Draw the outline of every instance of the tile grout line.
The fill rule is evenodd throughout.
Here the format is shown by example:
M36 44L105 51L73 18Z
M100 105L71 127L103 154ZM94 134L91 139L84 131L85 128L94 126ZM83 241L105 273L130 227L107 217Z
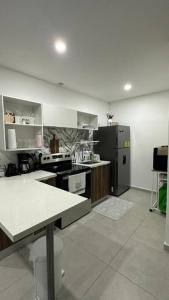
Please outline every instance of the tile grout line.
M111 264L114 259L125 246L132 237L143 223L144 222L144 218L139 224L134 231L129 237L119 250L117 252L112 259L109 264L110 266Z
M82 300L87 293L92 287L99 278L105 271L109 266L107 265L106 264L104 268L102 272L101 270L101 272L96 278L93 282L86 290L80 299Z
M140 288L153 297L154 299L159 300L159 298L158 298L153 294L149 291L144 288L137 283L132 280L125 275L120 272L121 271L116 270L117 274L118 273L129 281L133 284ZM109 266L111 267L113 271L115 271L112 267L113 266Z
M113 258L110 263L109 266L110 268L111 266L112 270L118 273L125 278L131 282L135 285L142 289L143 290L147 293L154 297L154 299L158 300L160 299L155 297L157 296L155 296L149 291L145 289L135 282L133 281L125 275L123 274L119 271L114 269L112 265L110 264L112 263L114 259L125 246L129 241L130 240L131 240L133 235L136 233L139 228L143 223L147 217L145 216L144 218L137 227L127 240L125 243ZM146 244L139 242L143 245L147 246L148 245L144 245Z
M113 260L120 251L124 248L126 244L132 237L136 232L142 224L146 218L148 216L144 216L144 217L140 222L134 231L129 237L126 241L120 248L117 252L112 258L109 263L108 263L104 261L84 247L80 245L75 245L92 256L98 260L106 266L103 269L93 282L86 290L80 299L84 299L83 298L92 287L95 283L108 267L111 267L112 270L118 273L122 276L124 277L135 285L142 289L143 290L147 293L154 297L154 299L155 299L159 300L153 296L155 295L150 294L149 292L145 290L141 287L130 280L126 277L124 276L119 272L113 269L114 268L110 265ZM76 244L76 238L74 239L70 237L69 238L72 242ZM102 216L102 220L103 219L106 217ZM81 224L84 226L85 228L85 224ZM97 212L96 214L98 214ZM87 231L87 228L86 229Z
M86 290L80 299L84 299L83 298L92 287L99 278L105 271L108 267L111 267L112 270L120 274L121 275L120 273L112 268L110 264L111 264L112 261L115 257L122 249L132 236L138 229L144 221L145 217L139 224L134 231L129 237L126 242L125 242L123 246L121 246L119 250L117 252L113 257L109 263L104 262L104 261L89 251L84 247L79 245L75 245L78 247L82 249L92 256L99 260L101 262L105 264L105 266L103 270L101 272L96 278L93 282ZM144 289L136 284L130 280L130 282L131 282L135 285L144 290ZM76 243L76 239L74 240L70 238L71 240L71 241ZM154 296L149 293L150 295L154 297ZM125 278L129 280L127 277ZM146 289L145 292L147 292ZM124 275L123 277L125 277Z
M109 266L111 262L116 255L115 253L111 258L109 262L105 262L104 260L99 257L83 246L82 246L78 244L76 244L76 246L82 249L92 256L97 259L101 262L108 266ZM75 239L77 238L74 239L70 238L71 241L75 243L77 243L77 242L76 240L80 238ZM123 248L123 244L118 251L117 249L117 253Z
M133 284L137 286L141 289L143 290L150 295L154 297L154 299L158 300L159 299L153 296L155 295L153 295L135 283L133 282L129 279L116 270L115 271L111 265L110 265L113 260L120 251L124 248L126 244L132 237L143 223L146 218L146 216L144 216L144 217L140 222L139 224L134 231L129 237L124 244L125 245L122 245L115 255L113 257L109 263L106 263L85 248L81 246L78 246L82 249L91 255L96 258L100 261L105 264L105 267L90 286L91 287L88 287L86 291L85 291L83 295L80 299L83 299L84 297L87 293L92 287L99 278L105 271L106 269L110 267L113 271L118 273L122 276L128 280ZM104 216L101 217L104 219Z
M85 251L89 254L96 258L101 262L108 266L109 266L118 253L124 248L126 244L136 232L142 224L144 221L146 217L146 215L140 222L134 231L133 233L132 231L132 233L123 245L121 246L119 250L117 250L117 253L113 255L109 262L106 262L104 261L100 258L87 249L83 246L79 245L76 245ZM69 238L71 241L76 243L76 240L79 238L72 239L74 238L69 237ZM102 216L102 218L107 218L103 216ZM86 226L84 225L83 225L84 227ZM87 230L87 229L88 228L84 229Z

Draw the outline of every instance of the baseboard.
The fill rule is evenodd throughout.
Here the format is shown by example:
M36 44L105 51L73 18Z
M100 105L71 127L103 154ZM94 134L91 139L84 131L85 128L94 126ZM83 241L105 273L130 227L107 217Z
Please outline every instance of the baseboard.
M166 240L164 243L164 249L168 251L169 251L169 244L166 243Z
M147 189L142 187L136 186L132 186L130 187L137 190L148 191L146 192L151 192L151 189Z

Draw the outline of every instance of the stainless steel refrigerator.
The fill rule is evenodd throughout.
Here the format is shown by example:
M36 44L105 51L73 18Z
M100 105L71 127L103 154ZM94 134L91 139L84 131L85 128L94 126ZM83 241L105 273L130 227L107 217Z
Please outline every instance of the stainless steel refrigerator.
M119 196L130 188L130 127L128 126L116 125L118 126L101 127L93 133L93 139L100 142L94 146L94 152L100 155L101 160L106 160L111 161L111 167L110 194L117 196Z

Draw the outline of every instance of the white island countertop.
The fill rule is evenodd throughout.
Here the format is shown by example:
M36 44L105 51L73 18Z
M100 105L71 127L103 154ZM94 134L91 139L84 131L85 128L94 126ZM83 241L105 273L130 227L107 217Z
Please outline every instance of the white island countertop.
M100 161L96 163L90 164L85 164L85 160L84 163L74 163L77 165L88 167L93 168L105 165L110 164L110 161Z
M39 180L50 178L46 175L52 176L56 175L48 172L39 171L24 175L11 177L12 178L0 178L0 227L8 236L13 242L17 241L62 217L63 213L69 209L86 201L87 199L85 198L37 181L35 178Z

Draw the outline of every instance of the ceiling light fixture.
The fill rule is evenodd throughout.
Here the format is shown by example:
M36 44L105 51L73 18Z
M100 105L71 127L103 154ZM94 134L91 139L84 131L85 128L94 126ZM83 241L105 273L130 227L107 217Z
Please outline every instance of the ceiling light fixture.
M124 88L125 91L130 91L132 88L132 84L128 83L126 83L123 88Z
M60 54L62 54L66 52L67 48L67 47L66 43L62 40L58 40L56 41L54 47L55 45L55 50Z

